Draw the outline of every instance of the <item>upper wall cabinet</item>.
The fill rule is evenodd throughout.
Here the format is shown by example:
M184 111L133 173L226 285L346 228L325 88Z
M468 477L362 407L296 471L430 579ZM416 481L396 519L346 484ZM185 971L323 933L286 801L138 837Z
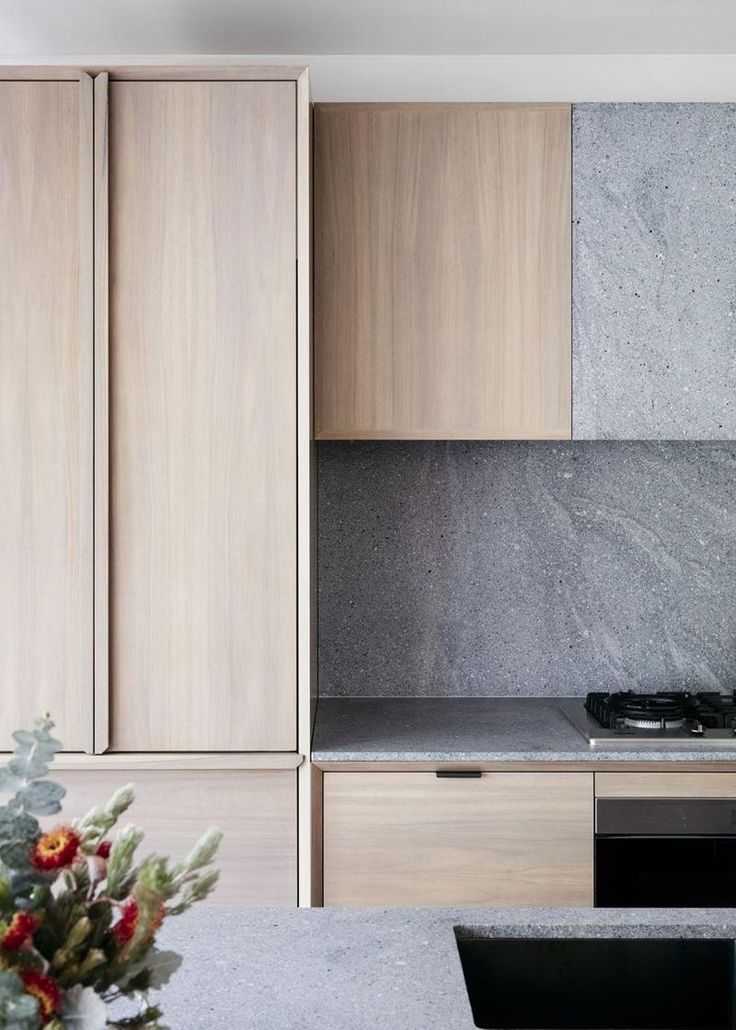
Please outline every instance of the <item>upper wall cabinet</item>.
M570 437L570 107L562 104L328 104L315 107L315 431L317 438L414 438L561 439Z
M575 438L644 439L736 439L736 273L733 259L736 224L736 104L599 104L574 106L574 434Z
M92 79L80 75L65 81L0 81L0 469L0 746L8 747L11 732L47 709L53 710L59 733L71 750L92 749L92 641L93 461L92 208L85 202L91 194L92 158Z
M292 81L110 81L106 138L109 142L110 613L110 745L112 750L292 750L296 747L297 525L297 295L296 83Z

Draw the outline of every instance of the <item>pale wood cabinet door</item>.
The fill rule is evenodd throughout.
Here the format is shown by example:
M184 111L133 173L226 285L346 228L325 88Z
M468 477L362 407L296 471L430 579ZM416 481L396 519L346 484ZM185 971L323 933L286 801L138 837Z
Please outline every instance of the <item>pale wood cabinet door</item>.
M91 188L92 146L84 131L91 117L91 79L84 89L78 81L0 81L0 688L0 750L12 749L11 733L20 726L32 726L35 716L51 710L67 750L91 749L92 687L92 403Z
M295 83L287 82L197 81L112 81L109 86L110 616L111 750L291 750L296 744L296 280Z
M226 831L214 866L220 870L220 881L207 903L213 905L292 906L297 904L296 772L292 770L142 770L105 769L102 757L100 767L82 771L56 771L52 777L67 788L63 811L68 819L82 816L94 806L104 804L126 781L135 783L136 801L121 820L121 825L132 823L146 831L140 857L153 853L169 855L175 861L183 859L200 835L210 826ZM47 826L58 825L59 816L46 819Z
M563 439L571 436L571 108L561 104L319 104L315 111L314 217L315 319L315 432L318 438Z
M324 773L324 901L325 905L472 906L588 906L593 904L593 773L484 773L476 779L443 779L432 773L398 773Z

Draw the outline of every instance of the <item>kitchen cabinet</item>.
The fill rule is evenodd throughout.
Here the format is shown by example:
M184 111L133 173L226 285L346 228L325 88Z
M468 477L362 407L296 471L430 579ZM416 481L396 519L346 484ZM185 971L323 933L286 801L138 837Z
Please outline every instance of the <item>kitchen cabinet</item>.
M65 81L13 81L0 73L0 263L0 658L0 739L6 747L12 732L47 708L53 710L61 734L70 750L91 749L93 670L92 633L93 517L93 462L92 212L85 202L92 185L92 79L79 73Z
M323 790L324 905L500 905L593 905L593 773L484 773L473 778L439 778L433 772L325 772Z
M595 777L595 797L610 798L736 798L736 772L672 772L660 773L624 772L622 773L597 773Z
M90 75L62 67L5 69L0 76L0 225L5 263L0 281L0 552L0 747L10 748L12 731L48 709L68 750L59 766L69 788L68 814L84 810L130 778L140 791L136 814L154 847L179 853L210 822L225 829L219 903L296 904L299 878L305 902L310 889L309 831L311 769L302 760L310 737L310 568L309 99L305 68L118 67Z
M360 438L417 439L567 439L571 434L570 215L571 197L570 106L562 104L360 104L316 104L314 129L315 393L315 433L318 439Z
M128 780L136 784L136 800L121 821L142 826L146 835L140 851L143 856L152 852L170 855L174 861L182 859L209 825L226 831L215 864L220 871L220 880L208 903L220 906L234 905L277 906L297 904L296 768L260 769L217 768L217 758L202 759L188 767L160 755L146 761L129 760L127 765L118 764L104 755L85 768L54 770L54 778L67 788L64 811L79 817L103 802ZM59 817L51 817L47 822L54 826Z
M109 492L110 496L109 659L110 749L115 751L292 750L296 747L297 526L296 289L296 84L291 81L109 81L106 137L109 142Z
M732 169L736 160L736 117L732 103L599 103L574 105L573 119L574 165L573 258L574 438L583 439L735 440L736 436L736 365L733 361L735 272L732 257L736 223Z

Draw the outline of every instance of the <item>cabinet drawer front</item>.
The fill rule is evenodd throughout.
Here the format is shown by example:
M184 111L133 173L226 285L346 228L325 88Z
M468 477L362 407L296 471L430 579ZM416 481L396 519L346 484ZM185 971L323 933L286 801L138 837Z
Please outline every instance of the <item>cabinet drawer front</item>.
M716 773L695 772L691 773L601 773L595 775L595 792L597 797L617 797L628 798L642 797L685 798L689 797L712 798L736 798L736 773Z
M592 774L485 773L476 779L439 779L432 773L326 773L324 777L324 903L330 905L592 905L593 786Z
M83 771L57 771L53 776L68 789L63 811L68 819L84 815L92 806L104 803L116 789L130 779L136 786L136 800L120 824L131 822L145 830L146 837L140 849L141 858L153 851L170 855L175 861L183 858L207 826L222 828L224 837L215 865L221 872L219 884L206 903L218 906L238 905L271 906L296 905L296 771L284 770L131 770L128 774L118 767L111 771L98 767ZM59 816L49 818L48 823L56 825Z

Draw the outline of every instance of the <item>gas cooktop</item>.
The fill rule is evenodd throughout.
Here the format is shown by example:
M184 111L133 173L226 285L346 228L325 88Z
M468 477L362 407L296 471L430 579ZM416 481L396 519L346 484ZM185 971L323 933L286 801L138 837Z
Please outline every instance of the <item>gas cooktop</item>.
M736 749L736 692L725 694L714 692L660 692L648 694L629 691L616 693L590 692L585 699L568 699L561 703L561 708L573 724L593 746L626 746L635 743L652 747L693 746L718 746Z

